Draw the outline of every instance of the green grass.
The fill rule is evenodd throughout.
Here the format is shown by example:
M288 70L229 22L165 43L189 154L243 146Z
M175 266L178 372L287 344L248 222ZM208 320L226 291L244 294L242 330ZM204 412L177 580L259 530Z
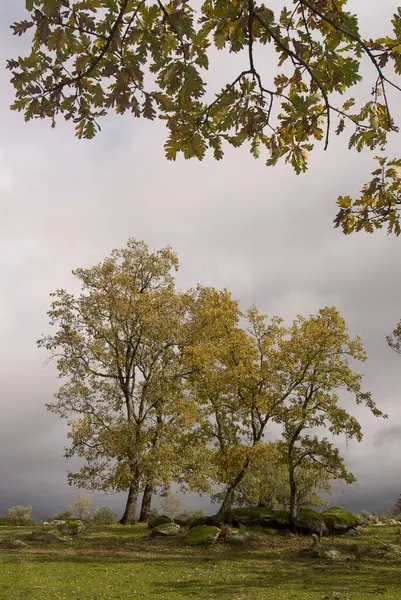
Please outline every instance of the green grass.
M220 542L208 549L187 547L180 538L152 538L146 526L120 527L122 526L90 527L86 535L66 544L60 542L49 546L31 543L29 547L19 550L8 550L3 546L6 539L23 539L33 528L12 528L0 527L0 600L132 600L137 599L158 600L205 599L226 600L321 600L326 597L334 600L333 592L338 592L338 600L367 600L374 598L401 600L401 560L358 559L352 551L352 545L375 543L379 540L398 543L397 526L374 527L366 528L364 538L327 538L327 542L342 550L341 558L337 562L319 561L308 556L307 549L311 543L310 538L279 535L268 535L258 532L252 534L252 545L249 549L232 547Z

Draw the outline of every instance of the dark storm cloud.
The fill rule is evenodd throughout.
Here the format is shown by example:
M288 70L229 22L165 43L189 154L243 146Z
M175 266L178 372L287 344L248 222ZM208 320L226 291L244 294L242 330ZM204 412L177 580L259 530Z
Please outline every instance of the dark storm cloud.
M38 516L43 516L71 502L75 493L66 483L67 465L62 457L66 425L44 410L58 386L54 366L42 367L46 354L36 349L35 340L47 330L48 294L60 286L77 291L70 270L96 263L114 248L123 246L130 236L145 240L153 249L169 244L180 254L179 286L186 287L199 283L229 288L244 306L255 303L266 313L282 315L288 322L299 313L307 315L326 305L336 305L346 319L352 334L360 333L370 356L363 368L366 387L390 418L386 421L376 419L363 409L355 410L365 429L364 441L345 450L348 464L359 480L358 485L337 490L332 499L355 509L385 509L399 494L396 481L400 471L401 437L401 359L387 347L385 339L401 316L400 241L380 232L372 236L362 234L345 237L331 226L336 212L335 199L340 194L357 193L368 177L373 164L369 155L347 152L345 140L335 140L328 151L312 154L309 174L297 178L285 164L272 169L251 158L246 150L229 150L224 161L183 162L169 163L163 157L164 129L159 125L112 116L104 120L102 134L91 143L75 140L70 126L60 123L54 132L45 122L24 124L21 115L8 112L12 94L4 68L0 73L0 190L1 198L0 233L0 270L2 289L0 297L0 398L2 413L0 424L0 511L15 503L32 503ZM23 40L9 36L8 23L24 15L17 0L2 0L0 8L1 33L0 40L1 65L7 57L22 53ZM360 0L352 7L362 13L370 36L380 32L380 23L388 22L397 2L381 2L380 16ZM118 496L95 496L95 503L122 505ZM399 138L394 138L388 155L399 155Z

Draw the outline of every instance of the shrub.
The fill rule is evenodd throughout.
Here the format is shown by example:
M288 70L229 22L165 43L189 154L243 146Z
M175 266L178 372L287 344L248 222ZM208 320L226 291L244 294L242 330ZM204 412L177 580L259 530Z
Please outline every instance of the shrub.
M49 520L51 521L55 520L66 521L72 519L73 517L72 507L69 507L62 511L57 511L51 516Z
M7 513L6 520L8 525L25 526L33 525L35 523L31 516L32 508L31 506L16 505L10 508Z
M57 530L64 535L77 536L85 531L85 525L79 520L70 520L65 523L66 524L58 525Z
M116 523L118 519L117 515L113 511L111 506L100 506L102 507L97 507L95 511L93 520L96 525L112 525Z

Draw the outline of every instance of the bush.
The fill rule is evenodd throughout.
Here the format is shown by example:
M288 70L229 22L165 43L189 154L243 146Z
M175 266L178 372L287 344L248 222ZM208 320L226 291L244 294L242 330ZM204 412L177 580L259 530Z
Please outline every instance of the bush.
M66 524L58 525L57 530L64 535L71 536L77 536L85 531L85 525L79 520L70 520L65 523Z
M118 519L117 515L113 511L111 506L103 506L101 507L97 507L94 514L93 520L96 525L112 525L117 523Z
M34 525L35 523L31 516L32 508L31 506L17 505L7 510L8 512L5 518L6 520L6 524L8 525L25 526Z
M71 507L68 507L68 508L62 511L57 511L50 517L49 521L65 521L69 520L73 518L73 512Z

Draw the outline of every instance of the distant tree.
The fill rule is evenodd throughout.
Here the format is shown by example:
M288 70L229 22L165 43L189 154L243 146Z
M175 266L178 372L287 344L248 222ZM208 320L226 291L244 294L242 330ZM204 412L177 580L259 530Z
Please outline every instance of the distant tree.
M117 523L118 519L117 515L113 511L112 506L102 506L96 508L93 519L96 525L112 525Z
M74 511L72 506L70 506L65 509L60 511L57 511L51 515L50 520L63 520L65 521L73 518L74 516Z
M33 524L35 522L32 518L32 506L16 505L8 509L7 516L7 522L11 525L24 526Z
M176 493L166 492L161 498L160 504L163 513L173 519L179 514L182 502L181 498Z
M91 512L90 507L92 503L88 496L78 495L72 506L73 511L73 517L82 520L86 520L90 518Z
M394 505L391 511L391 515L400 517L401 515L401 496L400 496Z
M26 122L34 118L48 118L54 127L58 114L73 123L78 138L93 138L100 128L99 121L112 110L152 120L158 117L166 124L169 136L165 147L167 159L174 160L179 152L185 157L203 159L209 148L217 160L222 159L225 143L235 148L247 143L254 157L264 155L268 166L284 159L299 174L307 169L308 156L318 141L326 149L331 139L345 131L349 134L349 147L357 150L384 151L389 133L398 131L390 107L390 90L400 90L401 7L397 8L392 19L375 40L360 30L358 16L349 11L353 4L347 0L299 0L265 4L256 0L223 2L215 0L171 2L134 0L70 2L66 0L26 0L27 17L11 26L15 35L34 33L28 54L8 61L16 97L11 109L24 112ZM372 231L385 225L398 235L400 231L401 187L400 162L380 158L381 164L357 200L342 195L337 202L340 209L335 222L347 233L361 229ZM217 83L205 73L215 62L217 51L230 51L228 60L238 72L227 79L230 69L219 69ZM360 93L349 94L359 83Z

